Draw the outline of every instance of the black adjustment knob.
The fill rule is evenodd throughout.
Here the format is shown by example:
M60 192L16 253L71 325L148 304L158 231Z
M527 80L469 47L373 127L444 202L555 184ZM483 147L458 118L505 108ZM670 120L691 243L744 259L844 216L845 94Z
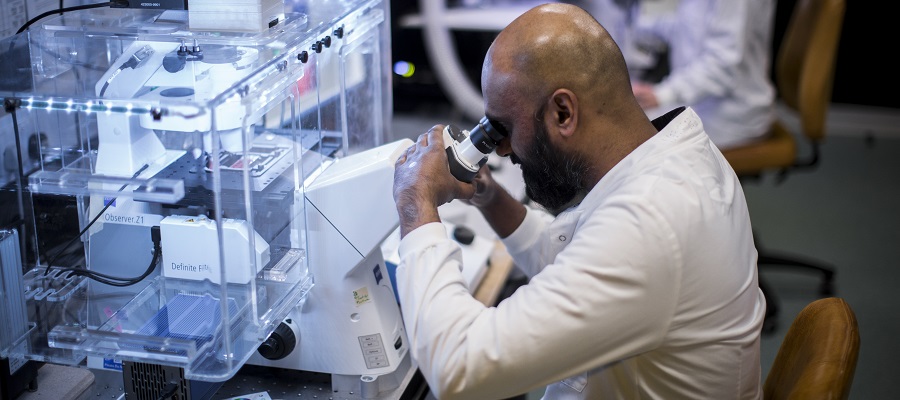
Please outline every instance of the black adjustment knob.
M463 226L456 226L453 232L453 236L456 241L462 244L467 245L471 244L474 240L475 234L473 230L467 227Z
M457 126L450 124L445 126L446 131L451 137L453 139L457 142L463 142L467 137Z
M327 49L328 48L330 47L332 43L332 39L331 36L325 36L321 41Z
M340 26L333 31L334 36L335 36L339 39L343 37L344 33L344 27L342 26Z
M302 62L300 63L307 63L309 58L309 55L307 51L301 51L297 56L298 60Z
M321 53L322 49L323 49L323 45L321 41L317 41L311 46L311 50L315 51L317 53Z
M296 337L292 329L286 323L280 323L269 337L259 346L258 351L264 358L271 360L278 360L284 358L292 352L296 345Z

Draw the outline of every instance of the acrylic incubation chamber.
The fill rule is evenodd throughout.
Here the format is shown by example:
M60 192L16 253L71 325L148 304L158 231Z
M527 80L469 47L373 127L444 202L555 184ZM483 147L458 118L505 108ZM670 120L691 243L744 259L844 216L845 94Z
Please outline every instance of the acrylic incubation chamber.
M216 30L207 17L203 29L192 28L187 10L90 9L51 17L0 43L0 92L8 121L2 133L14 150L5 152L2 199L2 295L0 354L15 364L32 360L62 364L94 366L127 362L149 363L184 368L185 378L216 382L232 377L291 310L304 302L316 280L308 265L308 206L303 191L337 160L381 145L390 120L389 41L385 3L375 1L310 2L305 13L288 13L272 27L258 31Z

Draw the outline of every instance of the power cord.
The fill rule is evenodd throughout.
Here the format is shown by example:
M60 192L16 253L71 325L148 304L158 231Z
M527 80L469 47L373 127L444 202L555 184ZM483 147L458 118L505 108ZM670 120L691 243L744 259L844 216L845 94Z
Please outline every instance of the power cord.
M23 32L36 22L50 15L59 14L66 12L105 7L118 8L125 8L129 6L129 2L126 0L116 0L108 2L86 5L73 6L69 7L62 7L58 9L45 12L31 19L21 26L16 33L17 34Z
M83 5L68 7L62 7L63 1L60 1L60 5L59 9L46 12L39 15L31 19L21 26L16 33L17 34L21 33L28 29L33 24L39 20L53 14L61 14L70 11L74 11L88 9L99 8L108 6L112 8L128 8L130 5L128 0L114 0L109 2L87 5ZM12 52L18 39L17 36L11 40L8 51Z
M136 69L144 65L155 52L151 46L145 45L133 54L120 66L117 69L106 81L99 92L99 97L103 97L111 82L124 70L128 68Z
M123 8L128 7L128 1L116 0L114 1L109 1L105 3L89 4L78 6L66 7L55 10L48 11L29 20L15 33L18 34L24 32L28 27L46 17L55 14L61 14L65 12L83 10L87 10L93 8L109 7L112 8Z
M163 388L160 394L157 398L157 400L167 400L175 396L180 385L176 382L170 380Z
M125 278L113 276L81 268L76 267L60 269L60 273L64 273L68 272L72 275L78 276L82 276L107 285L119 287L124 287L133 285L138 283L151 274L159 262L161 255L161 234L159 225L151 227L151 238L154 244L153 257L150 263L144 273L137 277L129 278Z
M116 198L111 198L95 217L75 236L66 243L48 262L43 275L45 276L49 274L50 268L53 264L76 240L84 235L90 228L116 200ZM132 175L132 180L138 176L149 167L149 164L143 164L145 165ZM128 186L127 182L119 188L117 192L123 191Z

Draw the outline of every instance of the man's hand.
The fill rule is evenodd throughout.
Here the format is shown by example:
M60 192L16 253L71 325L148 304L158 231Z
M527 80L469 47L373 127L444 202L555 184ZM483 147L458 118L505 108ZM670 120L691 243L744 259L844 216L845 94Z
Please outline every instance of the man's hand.
M493 178L490 168L484 164L473 179L474 189L474 193L471 198L461 200L465 203L480 208L488 206L497 196L497 192L505 190Z
M463 202L477 207L486 220L499 237L504 238L513 233L520 225L524 219L526 214L525 206L511 195L500 183L495 180L489 168L485 165L479 171L473 180L475 191L473 196Z
M640 82L632 82L632 86L633 92L640 106L646 110L655 108L659 106L659 103L653 89L653 85Z
M449 166L443 143L443 125L436 125L428 132L419 136L415 144L406 150L398 159L395 165L393 195L400 218L401 237L422 225L432 222L441 222L436 208L455 199L470 199L475 192L475 186L458 180L450 173Z

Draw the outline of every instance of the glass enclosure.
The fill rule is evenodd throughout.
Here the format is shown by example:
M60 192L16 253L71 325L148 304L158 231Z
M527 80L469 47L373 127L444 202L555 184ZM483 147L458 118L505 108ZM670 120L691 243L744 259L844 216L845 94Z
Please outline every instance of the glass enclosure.
M4 103L2 143L5 147L0 242L4 250L0 272L6 304L0 315L6 328L0 338L0 357L83 366L91 360L148 362L184 368L186 378L209 381L228 380L294 307L304 302L316 279L309 267L306 188L336 160L382 145L390 119L391 92L384 73L390 55L384 7L381 1L332 1L319 5L311 1L305 13L286 13L283 21L258 33L191 29L187 11L96 9L64 13L0 42L0 95Z

